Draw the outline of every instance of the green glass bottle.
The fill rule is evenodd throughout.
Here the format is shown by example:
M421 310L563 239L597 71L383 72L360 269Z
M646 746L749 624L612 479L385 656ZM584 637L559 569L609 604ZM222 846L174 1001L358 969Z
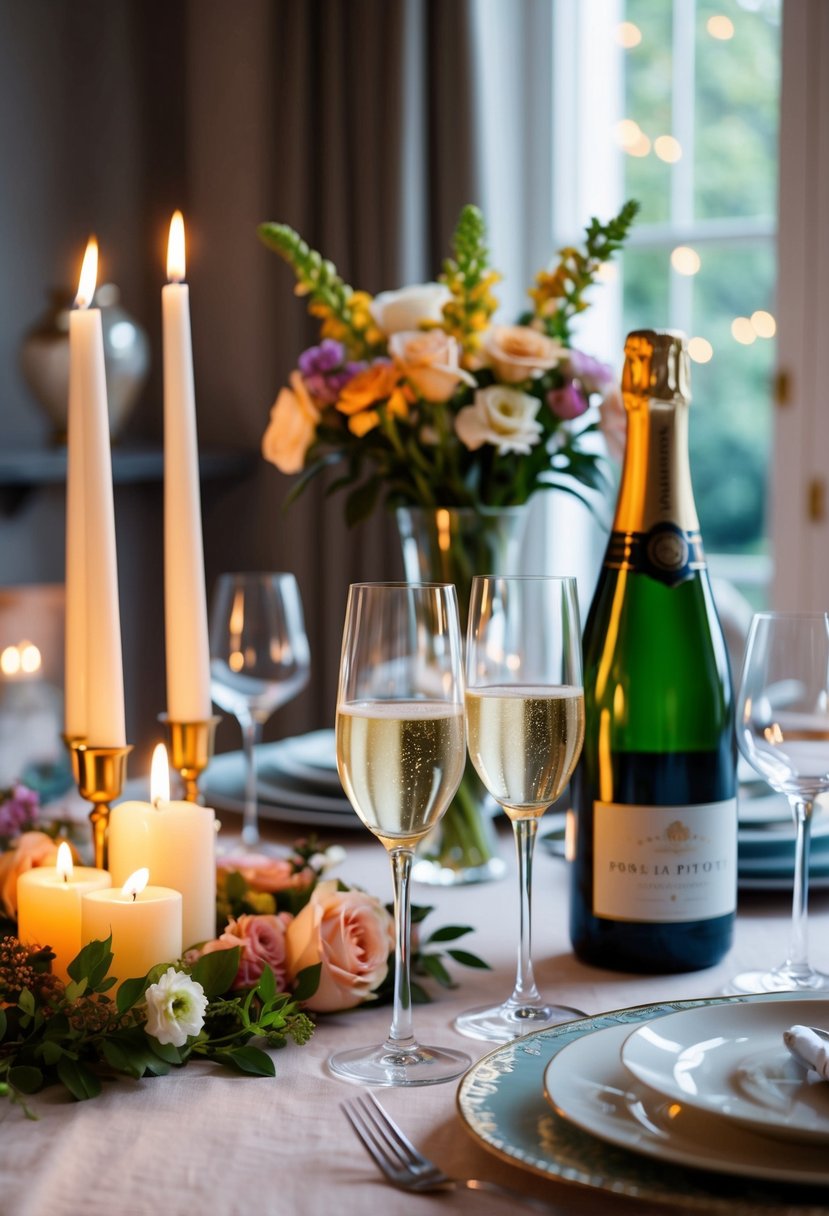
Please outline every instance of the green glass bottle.
M711 593L692 490L688 456L689 361L684 336L671 332L635 331L626 339L623 387L628 436L615 520L584 632L585 744L574 782L576 842L571 872L571 938L576 955L594 965L635 972L676 972L714 965L730 947L735 913L737 857L736 774L732 691L727 651Z

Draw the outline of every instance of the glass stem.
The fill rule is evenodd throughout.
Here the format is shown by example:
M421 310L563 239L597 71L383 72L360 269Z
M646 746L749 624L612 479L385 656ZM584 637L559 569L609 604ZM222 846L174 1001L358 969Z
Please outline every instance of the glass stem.
M392 1020L387 1043L388 1048L399 1051L412 1049L416 1046L413 1031L410 970L411 922L411 872L414 853L409 849L395 849L390 852L394 897L395 944L395 964Z
M523 1005L539 1003L541 998L535 981L532 962L532 937L531 914L532 884L532 864L538 825L538 819L514 819L513 824L519 874L520 896L519 927L519 944L515 987L509 1003Z
M795 820L796 830L794 882L791 938L789 954L785 969L795 975L809 973L807 920L808 904L809 858L813 802L807 799L791 798L790 803Z
M242 833L242 843L247 847L253 848L260 843L258 824L256 757L255 750L261 740L262 724L253 714L240 717L245 763L245 796Z

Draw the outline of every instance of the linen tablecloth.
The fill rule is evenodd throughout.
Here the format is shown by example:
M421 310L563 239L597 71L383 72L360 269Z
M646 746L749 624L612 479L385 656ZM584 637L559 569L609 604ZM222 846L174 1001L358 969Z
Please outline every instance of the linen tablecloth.
M165 1216L336 1213L340 1216L365 1216L366 1211L423 1216L451 1211L500 1214L521 1209L501 1199L473 1194L410 1196L386 1186L347 1124L338 1104L359 1089L328 1074L325 1060L332 1050L380 1041L389 1029L388 1007L323 1017L310 1043L275 1053L276 1079L237 1077L198 1062L167 1078L113 1082L94 1100L76 1104L53 1088L31 1099L39 1121L27 1121L16 1107L0 1103L0 1215L5 1216L104 1216ZM544 993L590 1014L653 1001L717 995L736 971L777 963L787 952L790 909L788 894L755 894L741 898L734 948L717 968L680 976L639 977L594 970L573 959L567 935L567 863L538 849L535 866L534 951L537 979ZM415 1030L421 1041L456 1046L478 1059L491 1047L453 1033L450 1023L459 1010L509 995L514 974L517 930L517 883L510 836L505 830L500 844L511 869L500 882L448 889L414 886L415 903L435 905L426 925L471 924L477 931L461 942L490 962L492 973L453 968L459 987L450 993L438 988L433 1005L415 1007ZM642 1203L536 1177L491 1155L470 1136L455 1111L456 1082L416 1089L380 1091L382 1102L415 1142L450 1173L497 1180L554 1203L566 1214L642 1211ZM385 851L366 832L324 837L347 847L347 856L337 874L387 900L392 896ZM815 891L810 921L813 962L829 971L829 897ZM299 832L278 827L275 837L288 844Z

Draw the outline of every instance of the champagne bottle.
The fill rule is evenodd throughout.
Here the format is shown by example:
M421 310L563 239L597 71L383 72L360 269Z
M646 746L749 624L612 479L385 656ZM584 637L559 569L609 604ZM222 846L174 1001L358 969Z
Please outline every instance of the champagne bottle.
M711 593L693 496L688 456L689 361L684 336L671 332L636 331L627 336L622 387L629 428L616 515L584 633L585 744L573 787L576 816L575 858L571 868L571 940L579 958L600 966L635 972L690 971L715 964L730 947L735 912L737 855L736 772L732 691L727 651Z

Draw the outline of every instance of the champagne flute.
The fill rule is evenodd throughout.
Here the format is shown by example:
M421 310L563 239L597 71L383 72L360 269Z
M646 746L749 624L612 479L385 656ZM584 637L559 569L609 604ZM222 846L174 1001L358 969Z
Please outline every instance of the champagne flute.
M350 586L346 612L336 712L336 745L339 774L354 811L389 852L393 879L395 923L395 967L392 1022L387 1039L379 1045L336 1053L328 1060L332 1072L347 1079L374 1086L416 1086L452 1080L469 1067L469 1056L453 1050L419 1045L413 1033L410 979L410 879L415 845L443 816L459 784L465 764L462 651L455 586L448 584L365 583Z
M737 707L737 744L743 756L776 792L785 795L790 805L796 829L793 907L790 948L787 959L774 970L744 972L732 980L728 992L813 991L829 989L829 976L812 968L808 959L807 924L810 832L815 799L829 789L829 614L760 613L753 618L746 646Z
M580 631L575 579L566 577L475 577L472 585L466 651L466 721L470 757L484 785L509 816L514 829L520 881L519 949L514 993L503 1003L466 1011L455 1020L456 1029L472 1038L503 1042L580 1015L580 1010L552 1004L541 998L534 976L531 953L532 862L538 822L549 805L563 793L577 762L585 736Z
M274 711L296 696L308 681L310 668L309 644L305 630L301 596L295 576L289 573L229 573L220 575L212 598L209 633L212 701L236 717L241 725L245 766L245 794L241 848L262 851L258 820L256 751L264 724Z

